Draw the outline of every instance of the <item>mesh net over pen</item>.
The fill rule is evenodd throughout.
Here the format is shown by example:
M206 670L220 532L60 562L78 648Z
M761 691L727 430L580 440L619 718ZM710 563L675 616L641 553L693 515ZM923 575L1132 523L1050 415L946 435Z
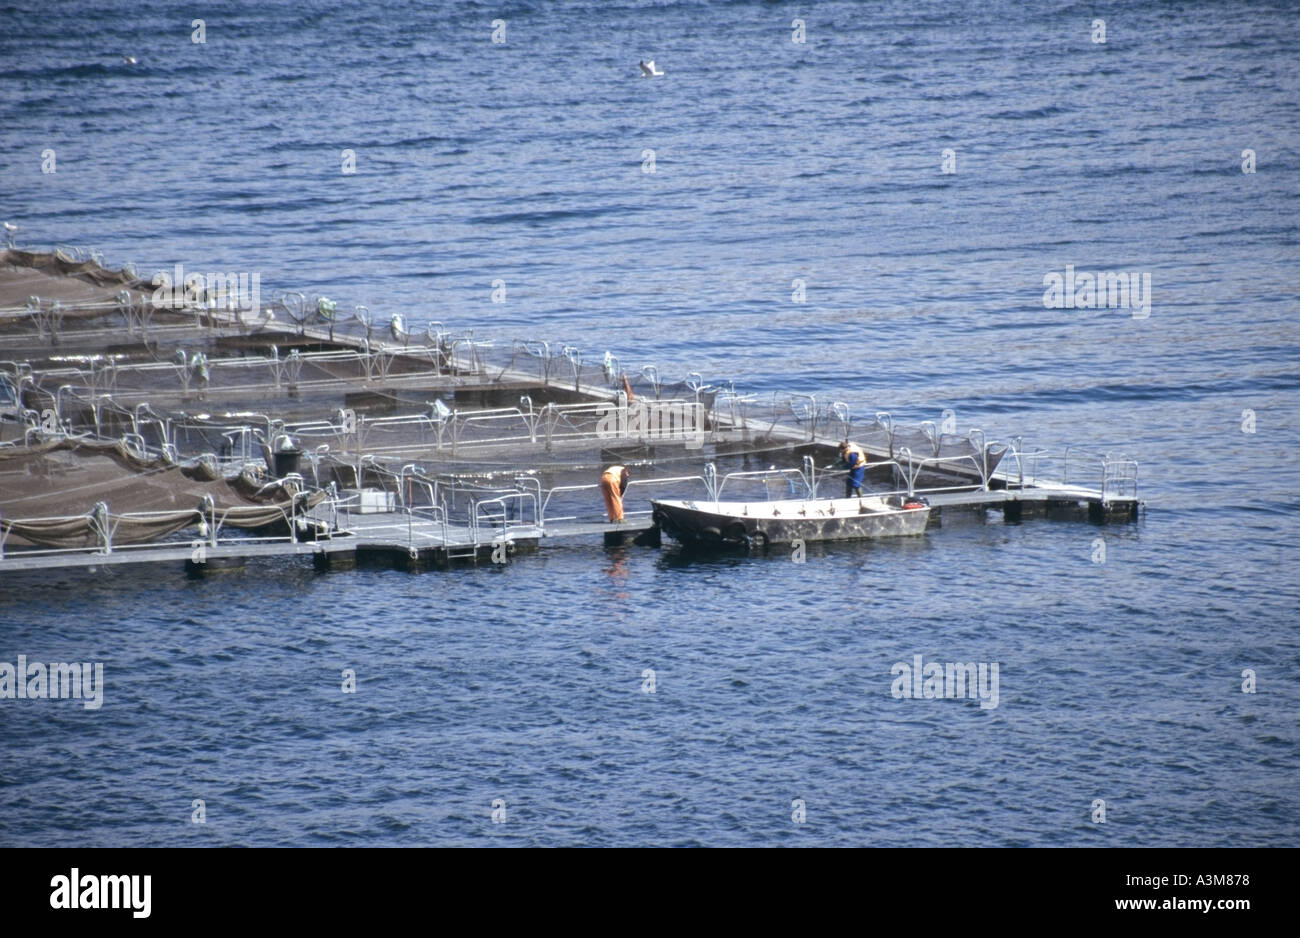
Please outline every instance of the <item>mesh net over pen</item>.
M160 538L205 522L253 529L284 523L291 514L290 501L300 494L292 481L260 479L249 470L227 479L203 460L186 466L134 454L124 443L66 439L19 448L0 448L0 533L5 534L5 545L68 548L94 547L103 540L106 524L114 543L136 543ZM301 499L297 505L307 507L324 497L323 492Z

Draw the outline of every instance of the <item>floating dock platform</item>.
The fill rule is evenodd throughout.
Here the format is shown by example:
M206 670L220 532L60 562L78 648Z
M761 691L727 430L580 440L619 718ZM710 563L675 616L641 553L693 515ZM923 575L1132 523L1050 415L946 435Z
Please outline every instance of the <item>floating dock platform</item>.
M1137 462L1129 457L1026 448L1019 439L991 442L975 427L959 433L951 421L903 426L879 410L856 415L848 403L801 394L754 395L689 374L679 381L664 381L653 364L629 371L609 352L590 356L571 346L532 339L486 341L436 322L409 331L403 316L378 317L362 306L346 312L325 297L282 292L267 306L242 310L231 296L202 292L177 305L157 305L150 282L74 251L0 253L0 577L9 572L155 563L211 572L263 557L309 556L323 570L377 561L420 570L460 563L508 563L518 554L569 543L660 544L648 511L630 511L624 524L605 523L596 479L604 466L617 462L633 468L629 508L653 497L717 500L724 491L747 500L838 494L844 474L831 469L839 440L854 440L867 454L869 491L924 496L938 525L946 512L999 510L1007 521L1058 515L1103 523L1138 518Z

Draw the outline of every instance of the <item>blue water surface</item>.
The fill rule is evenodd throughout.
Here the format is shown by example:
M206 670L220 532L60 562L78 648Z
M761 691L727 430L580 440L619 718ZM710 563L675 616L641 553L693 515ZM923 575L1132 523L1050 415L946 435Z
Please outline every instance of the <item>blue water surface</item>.
M0 6L0 213L29 245L82 244L141 269L258 270L265 290L300 289L501 340L540 337L678 377L690 370L758 392L797 391L905 420L936 419L945 408L993 438L1137 457L1146 514L1132 525L954 515L918 541L812 548L802 565L785 556L693 558L673 549L569 547L486 567L416 575L374 568L325 574L286 560L195 581L178 572L121 570L0 578L0 660L103 661L105 703L0 700L0 845L767 845L1293 845L1300 830L1300 648L1298 223L1300 219L1300 17L1288 3L701 3L233 3L203 13L190 3L63 3ZM999 663L999 703L894 698L891 667L920 653L926 661ZM1043 275L1066 268L1151 274L1150 316L1121 309L1044 309ZM636 62L650 57L666 74L643 81ZM206 44L191 42L193 17L205 16ZM341 693L344 668L356 671L356 694Z

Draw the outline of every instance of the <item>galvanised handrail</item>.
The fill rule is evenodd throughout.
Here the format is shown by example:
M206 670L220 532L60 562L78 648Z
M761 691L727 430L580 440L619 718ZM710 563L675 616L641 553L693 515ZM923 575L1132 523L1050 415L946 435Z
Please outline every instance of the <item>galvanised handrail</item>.
M467 513L472 534L473 543L477 546L481 543L480 533L483 521L491 521L496 515L483 515L483 506L500 505L501 538L505 540L511 528L541 528L539 517L539 505L534 492L521 491L508 493L486 499L472 499ZM517 501L520 506L520 516L518 520L510 518L506 509L507 502ZM524 506L532 504L533 518L531 523L525 520Z
M733 479L754 478L761 477L765 479L775 477L784 478L791 481L796 478L803 484L809 498L813 497L813 490L810 485L807 477L802 469L787 468L787 469L752 470L727 473L717 486L714 495L710 500L715 503L721 501L721 495L727 483Z
M545 490L545 496L541 503L539 518L539 526L544 529L546 513L549 507L551 498L558 493L564 493L599 490L600 483L588 483L578 485L556 486ZM634 479L629 481L629 488L639 485L644 486L670 484L678 484L688 482L700 482L708 489L709 485L705 477L696 475L647 479L640 480Z

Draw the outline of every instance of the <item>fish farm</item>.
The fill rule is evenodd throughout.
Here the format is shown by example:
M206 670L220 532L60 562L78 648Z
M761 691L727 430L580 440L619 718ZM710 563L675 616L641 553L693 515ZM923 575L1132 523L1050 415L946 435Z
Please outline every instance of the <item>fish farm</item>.
M622 362L614 354L525 337L509 342L475 338L474 330L437 322L409 330L404 317L344 306L323 296L286 291L251 309L210 288L160 300L155 279L109 268L85 250L26 251L11 247L0 256L0 573L135 563L163 564L195 573L241 567L256 557L303 555L323 571L376 562L419 571L461 562L511 562L522 553L578 541L660 546L662 524L651 500L716 503L726 498L760 514L763 503L840 498L847 471L838 464L837 446L851 439L866 457L863 491L874 499L928 506L930 529L950 513L999 511L1008 522L1042 516L1105 523L1138 518L1137 462L1126 456L1040 449L935 422L905 425L884 412L856 413L847 404L803 394L757 394L692 373L670 380L654 366ZM629 467L624 519L610 522L603 509L599 477L610 463Z

